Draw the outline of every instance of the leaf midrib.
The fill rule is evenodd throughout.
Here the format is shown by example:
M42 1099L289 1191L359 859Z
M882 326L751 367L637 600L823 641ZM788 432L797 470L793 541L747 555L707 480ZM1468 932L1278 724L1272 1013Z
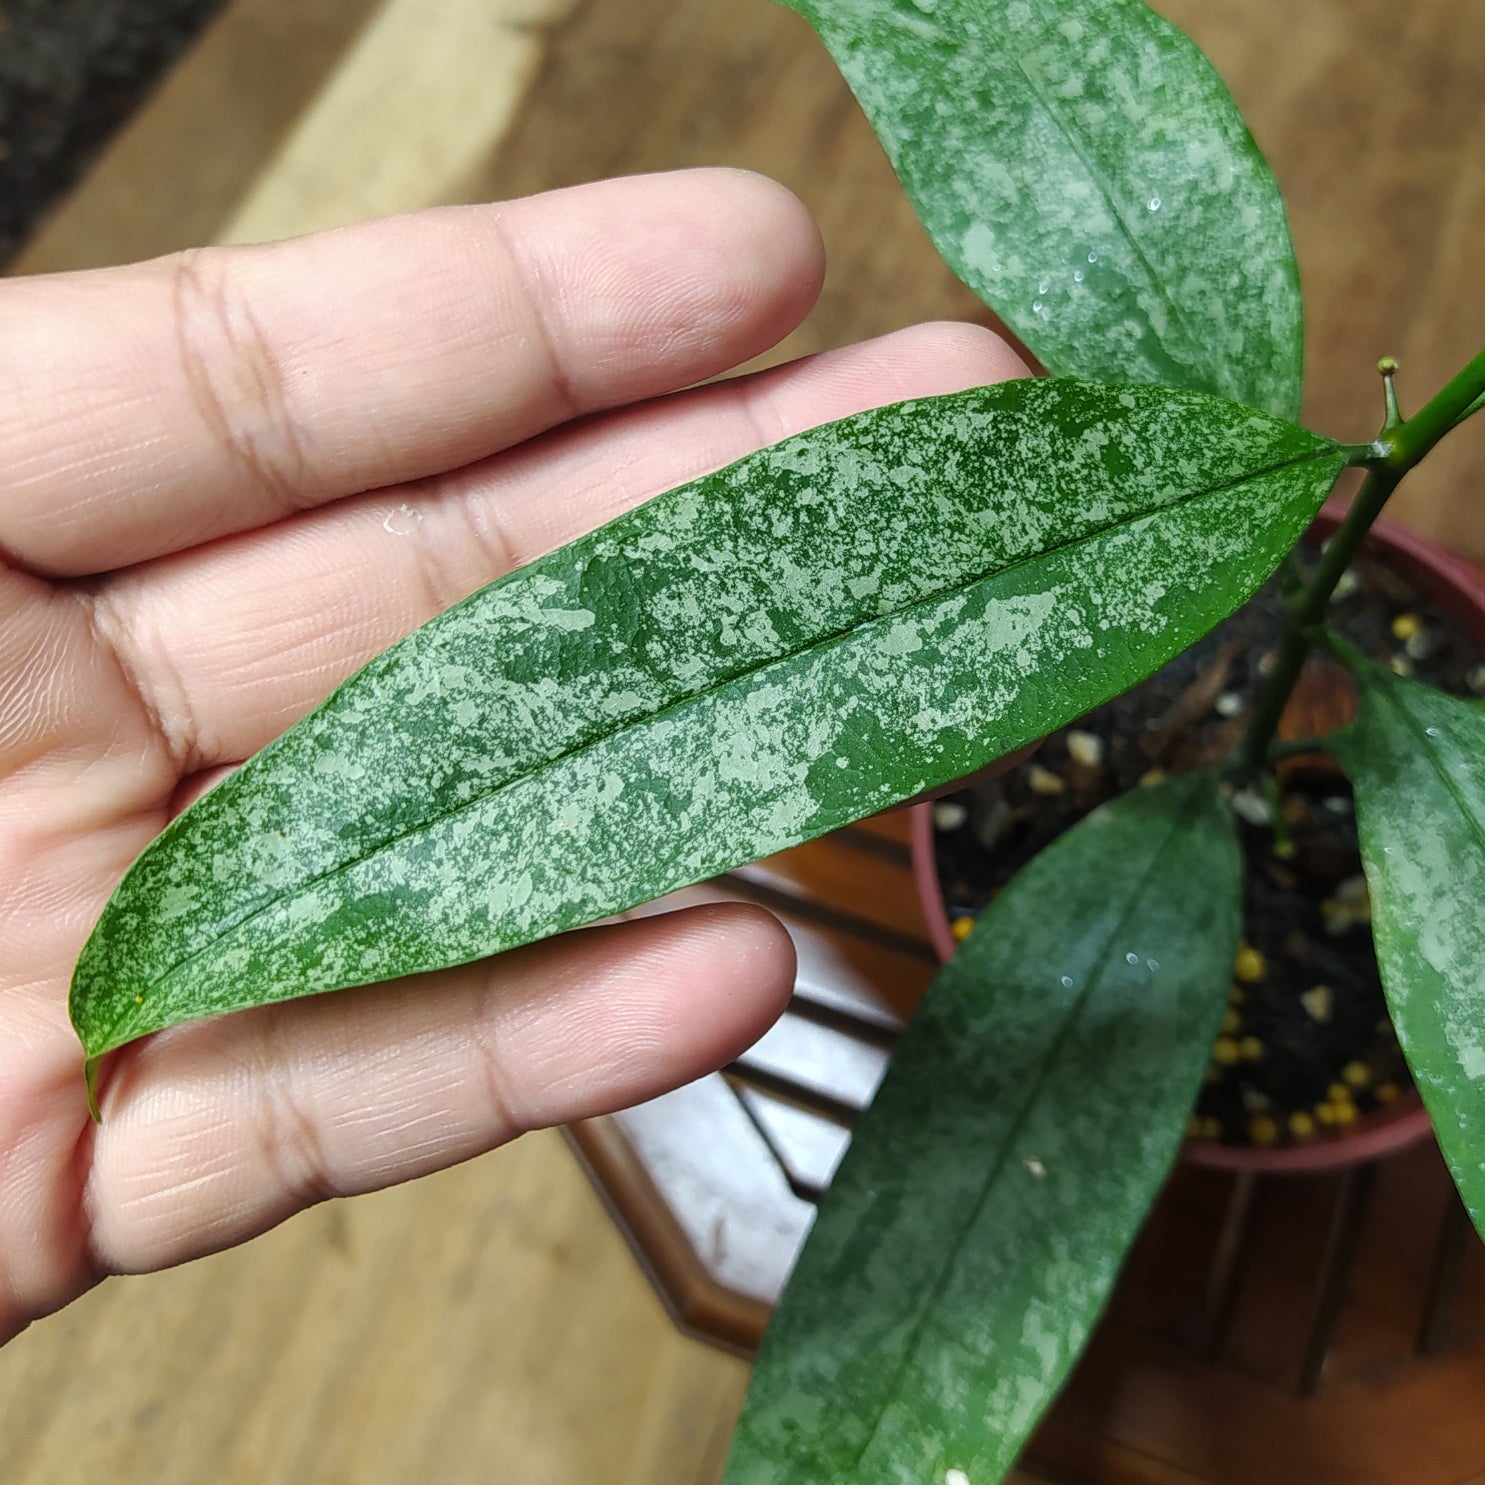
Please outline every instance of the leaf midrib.
M1074 539L1019 558L896 609L834 631L730 673L708 685L682 695L657 710L609 732L602 733L558 753L455 806L437 812L377 842L374 846L298 883L290 892L276 895L249 909L193 952L143 984L143 992L153 992L281 902L305 892L348 871L437 824L483 805L495 796L601 744L633 726L649 724L740 681L786 663L801 654L827 647L854 633L909 614L968 591L993 578L1007 576L1032 563L1079 548L1114 531L1130 528L1160 513L1177 510L1195 502L1288 469L1339 456L1339 447L1329 442L1323 447L1301 456L1283 459L1188 493L1127 520L1111 520ZM94 1056L124 1043L113 1039L130 1020L129 1007L113 1023Z
M1011 47L1011 53L1018 69L1026 79L1031 96L1066 141L1071 151L1111 208L1118 231L1132 250L1147 278L1178 324L1184 341L1182 365L1192 370L1201 364L1203 345L1189 324L1184 308L1172 295L1170 287L1156 269L1120 208L1119 202L1102 169L1088 152L1089 146L1070 118L1049 103L1039 80L1028 66L1023 51ZM1247 401L1242 389L1235 389L1235 380L1223 358L1217 368L1221 384L1220 392L1243 404Z
M978 1223L993 1190L999 1185L1015 1144L1042 1095L1043 1088L1061 1050L1082 1019L1093 996L1101 989L1110 963L1111 946L1123 936L1125 927L1163 863L1164 853L1176 835L1190 826L1191 816L1184 812L1162 836L1159 850L1151 854L1150 862L1099 952L1097 968L1075 998L1039 1064L1036 1073L1008 1129L1000 1151L959 1229L904 1347L891 1383L875 1413L871 1430L850 1463L853 1478L878 1435L904 1375L917 1354L924 1332L955 1269L962 1244Z

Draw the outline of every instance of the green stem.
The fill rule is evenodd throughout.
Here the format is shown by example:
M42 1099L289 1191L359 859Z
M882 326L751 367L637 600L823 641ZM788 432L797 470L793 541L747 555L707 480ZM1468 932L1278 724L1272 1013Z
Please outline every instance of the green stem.
M1453 427L1457 428L1470 417L1485 409L1485 394L1483 394L1466 408L1464 412L1455 420Z
M1276 662L1235 759L1241 768L1254 771L1262 768L1281 717L1313 644L1312 631L1323 619L1333 590L1353 560L1366 534L1403 474L1381 464L1373 467L1344 520L1330 540L1314 576L1290 606L1284 634Z
M1255 773L1264 767L1278 724L1313 645L1313 632L1322 622L1335 587L1356 556L1361 543L1398 483L1447 433L1468 415L1485 395L1485 354L1483 350L1412 418L1398 422L1395 397L1389 390L1386 425L1375 445L1367 478L1344 520L1327 545L1318 568L1308 584L1291 600L1285 632L1273 670L1234 760L1238 768ZM1384 361L1382 368L1388 378L1396 366Z

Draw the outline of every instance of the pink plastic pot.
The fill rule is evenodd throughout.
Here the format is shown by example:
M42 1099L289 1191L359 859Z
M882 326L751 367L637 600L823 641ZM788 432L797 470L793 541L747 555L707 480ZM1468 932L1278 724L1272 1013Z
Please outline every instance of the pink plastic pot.
M1304 1145L1269 1148L1229 1145L1207 1140L1187 1140L1181 1157L1189 1163L1219 1169L1273 1173L1322 1171L1385 1155L1418 1141L1432 1132L1428 1114L1415 1091L1391 1105L1370 1114L1345 1130L1326 1134ZM1420 536L1381 521L1370 533L1364 550L1383 559L1455 620L1470 638L1485 648L1485 577L1473 565ZM911 828L912 857L917 888L933 946L941 960L947 961L956 948L943 900L933 851L933 805L921 804L912 809ZM1313 528L1316 535L1329 536L1346 512L1345 503L1331 501L1323 508Z

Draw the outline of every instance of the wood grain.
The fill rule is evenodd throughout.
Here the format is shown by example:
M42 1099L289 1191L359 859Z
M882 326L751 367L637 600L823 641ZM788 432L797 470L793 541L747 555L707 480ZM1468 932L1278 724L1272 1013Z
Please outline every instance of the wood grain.
M0 1353L0 1421L6 1485L59 1485L102 1479L126 1485L401 1485L423 1479L458 1485L650 1484L714 1479L745 1382L744 1363L676 1332L557 1133L546 1133L416 1185L318 1208L246 1247L163 1274L110 1281L67 1311L33 1327Z
M98 163L10 266L10 274L63 271L142 259L214 241L297 122L311 107L382 0L235 0L190 51L147 104L102 154Z
M216 235L223 242L260 241L342 225L368 217L463 199L468 180L511 124L543 57L542 27L561 21L572 0L386 0L341 58L333 74Z

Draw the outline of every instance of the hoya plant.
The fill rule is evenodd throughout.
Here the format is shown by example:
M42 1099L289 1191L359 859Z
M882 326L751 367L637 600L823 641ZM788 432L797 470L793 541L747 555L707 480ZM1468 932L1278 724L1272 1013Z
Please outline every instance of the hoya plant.
M1360 717L1328 743L1354 786L1378 957L1398 1035L1473 1220L1485 1220L1485 705L1453 699L1362 659L1326 628L1327 601L1398 480L1485 401L1485 352L1407 419L1390 393L1379 435L1351 445L1300 428L1302 314L1293 252L1276 184L1217 75L1184 36L1136 0L796 0L846 73L941 254L1038 356L1051 375L872 411L794 438L673 491L487 587L388 651L171 825L121 883L79 959L70 1004L92 1081L109 1051L175 1022L461 963L595 920L943 785L1048 734L1151 674L1243 604L1285 560L1344 470L1362 467L1366 482L1312 578L1289 591L1286 636L1247 736L1228 761L1116 799L1067 833L1016 877L930 990L844 1160L766 1339L729 1468L733 1485L866 1481L988 1485L1003 1476L1079 1352L1174 1155L1226 1006L1244 887L1231 805L1235 791L1273 789L1275 723L1309 651L1326 645L1355 671Z

